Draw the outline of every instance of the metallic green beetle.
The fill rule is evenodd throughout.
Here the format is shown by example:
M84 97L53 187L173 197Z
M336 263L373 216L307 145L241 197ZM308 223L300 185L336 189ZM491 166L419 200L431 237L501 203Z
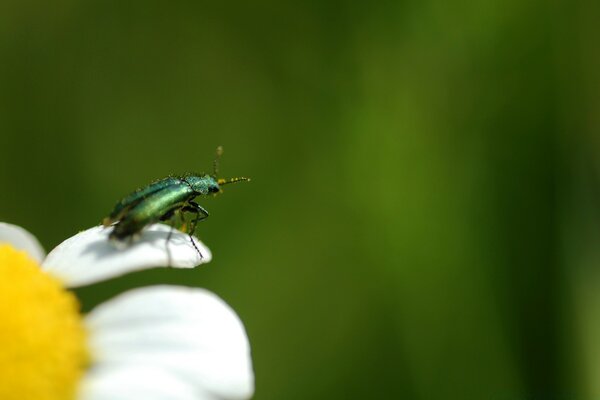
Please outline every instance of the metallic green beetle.
M195 218L191 220L188 232L193 245L198 250L192 238L197 223L209 216L208 212L193 200L197 197L221 192L221 186L226 184L251 180L244 177L238 177L230 179L218 179L216 176L218 172L218 161L222 153L222 147L218 147L212 175L206 174L195 175L191 174L179 177L168 177L154 182L149 185L139 189L124 198L116 204L110 215L103 220L103 225L108 227L114 224L114 228L108 237L112 240L121 241L131 240L141 232L147 225L160 221L166 221L174 218L177 213L183 219L183 213L187 212L195 214Z

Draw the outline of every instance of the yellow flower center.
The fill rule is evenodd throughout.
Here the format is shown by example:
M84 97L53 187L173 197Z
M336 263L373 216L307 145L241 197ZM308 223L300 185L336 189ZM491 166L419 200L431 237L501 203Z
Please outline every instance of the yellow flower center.
M70 399L74 397L76 388L88 360L85 338L86 338L77 300L70 292L65 291L58 280L43 272L38 264L24 252L19 251L8 245L0 244L0 399L6 400L17 399L33 399L37 400Z

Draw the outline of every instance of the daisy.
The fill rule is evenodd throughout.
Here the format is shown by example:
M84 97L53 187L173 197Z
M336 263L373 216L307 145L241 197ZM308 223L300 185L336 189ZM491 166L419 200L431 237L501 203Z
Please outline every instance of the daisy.
M124 250L117 250L107 240L109 229L94 227L67 239L47 255L33 235L18 226L0 223L0 398L5 400L18 399L148 400L171 399L175 400L200 399L218 400L251 398L254 390L254 379L248 341L243 325L233 310L216 295L203 289L172 286L156 286L131 290L98 306L85 316L80 314L77 299L66 289L93 283L134 271L167 265L169 259L172 267L191 268L211 259L210 251L201 242L194 238L201 255L192 246L188 235L175 231L167 244L168 227L158 224L149 227L142 235L140 241Z

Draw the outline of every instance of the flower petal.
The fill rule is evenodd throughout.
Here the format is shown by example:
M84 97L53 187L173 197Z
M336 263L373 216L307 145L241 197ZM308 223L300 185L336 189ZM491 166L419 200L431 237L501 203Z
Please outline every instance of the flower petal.
M135 271L164 266L169 266L179 268L191 268L210 261L212 257L207 247L194 237L194 240L202 256L196 250L192 245L188 235L162 224L154 224L143 231L140 238L120 249L108 239L111 227L98 226L79 233L63 242L50 252L42 265L44 269L63 280L66 286L73 287L86 285ZM172 232L168 241L169 232Z
M45 256L45 251L37 239L28 231L16 225L0 222L0 243L8 243L20 250L26 251L29 255L39 263L41 263Z
M131 400L135 399L154 400L217 400L213 397L208 395L202 395L196 391L193 386L172 375L163 369L139 365L134 365L117 368L93 368L84 378L80 385L77 399L82 400Z
M254 378L249 345L243 325L232 309L217 296L206 290L173 286L153 286L127 292L97 307L86 317L86 325L90 334L89 343L93 359L100 367L143 366L161 368L201 391L208 393L219 399L249 399L254 392Z

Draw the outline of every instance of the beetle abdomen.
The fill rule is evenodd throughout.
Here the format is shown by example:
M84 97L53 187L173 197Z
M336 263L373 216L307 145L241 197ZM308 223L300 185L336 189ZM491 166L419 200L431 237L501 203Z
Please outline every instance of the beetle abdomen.
M110 235L111 239L123 240L139 233L145 226L158 221L163 217L174 210L182 208L185 203L195 197L196 193L186 184L181 185L177 184L166 187L144 198L144 200L129 208L122 218L118 221Z
M164 189L169 187L181 185L187 185L187 183L178 178L172 177L169 177L156 181L149 185L136 191L125 197L116 204L110 215L103 220L103 225L107 226L119 220L131 209L151 195Z

